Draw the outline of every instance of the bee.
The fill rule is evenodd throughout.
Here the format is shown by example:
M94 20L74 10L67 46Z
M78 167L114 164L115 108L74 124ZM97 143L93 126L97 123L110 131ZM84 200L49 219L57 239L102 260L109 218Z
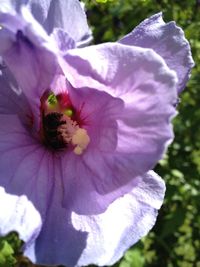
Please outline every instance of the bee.
M49 147L54 150L61 150L66 148L68 143L65 138L63 129L65 129L67 125L66 126L67 123L63 114L58 112L53 112L51 113L46 114L48 115L43 116L43 136L45 145Z

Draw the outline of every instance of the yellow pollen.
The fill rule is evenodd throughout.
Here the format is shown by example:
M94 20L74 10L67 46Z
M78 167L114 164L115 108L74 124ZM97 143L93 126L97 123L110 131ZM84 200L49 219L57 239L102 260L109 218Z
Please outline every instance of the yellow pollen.
M73 151L75 151L73 152L77 155L81 155L83 152L82 148L80 146L76 146Z
M70 117L74 114L73 113L72 109L66 109L64 112L64 114L68 116L69 117Z
M83 152L87 147L90 141L90 139L88 135L86 130L81 128L78 128L75 132L73 136L72 137L72 144L76 146L73 151L74 151L75 154L80 155L83 153Z

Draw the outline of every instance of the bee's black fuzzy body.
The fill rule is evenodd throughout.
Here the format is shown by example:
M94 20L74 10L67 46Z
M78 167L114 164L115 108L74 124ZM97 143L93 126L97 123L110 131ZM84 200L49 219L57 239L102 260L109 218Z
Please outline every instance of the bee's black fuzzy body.
M66 148L67 144L62 135L62 131L59 128L64 125L66 124L66 122L63 117L63 113L53 112L43 116L43 133L45 142L45 146L46 145L54 150L60 150Z

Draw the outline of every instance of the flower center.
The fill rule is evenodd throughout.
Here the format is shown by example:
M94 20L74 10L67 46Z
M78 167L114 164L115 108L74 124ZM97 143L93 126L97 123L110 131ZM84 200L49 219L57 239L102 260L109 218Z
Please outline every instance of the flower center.
M86 130L80 127L81 124L79 116L81 114L77 114L71 103L68 95L64 93L60 94L56 96L52 93L45 93L41 99L41 115L42 119L40 132L43 143L49 148L53 150L62 150L67 148L71 148L76 155L81 155L88 145L90 141L89 137Z

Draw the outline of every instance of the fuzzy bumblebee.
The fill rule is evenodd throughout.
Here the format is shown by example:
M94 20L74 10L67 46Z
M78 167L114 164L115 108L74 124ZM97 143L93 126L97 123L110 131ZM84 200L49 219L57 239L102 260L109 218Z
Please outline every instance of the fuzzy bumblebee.
M64 114L56 112L53 112L43 116L43 132L45 144L46 145L51 148L55 150L62 149L66 148L68 143L67 144L67 140L65 140L65 130L67 129L66 124L67 123Z

